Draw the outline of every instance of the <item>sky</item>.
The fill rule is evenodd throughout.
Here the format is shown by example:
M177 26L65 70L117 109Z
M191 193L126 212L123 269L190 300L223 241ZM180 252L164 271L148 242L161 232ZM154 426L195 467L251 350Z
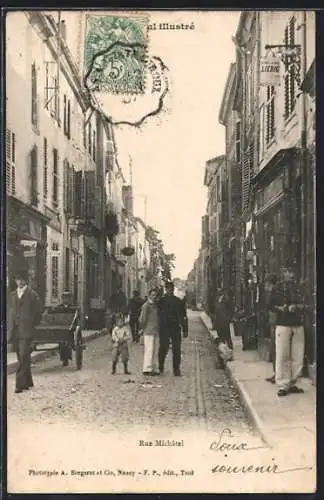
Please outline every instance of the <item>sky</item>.
M170 93L166 101L165 110L156 118L150 118L140 130L127 126L121 126L116 128L116 138L118 146L119 162L127 179L129 172L129 155L133 159L134 212L137 216L144 217L144 196L147 196L147 223L155 227L160 233L166 252L176 254L176 266L174 272L174 277L186 278L198 254L201 237L201 218L206 209L207 195L207 188L203 186L205 164L207 160L225 152L225 128L218 123L218 116L230 65L235 59L235 47L232 40L238 26L239 12L155 12L150 14L150 23L194 22L195 30L149 30L149 49L151 54L160 57L169 68L170 82Z

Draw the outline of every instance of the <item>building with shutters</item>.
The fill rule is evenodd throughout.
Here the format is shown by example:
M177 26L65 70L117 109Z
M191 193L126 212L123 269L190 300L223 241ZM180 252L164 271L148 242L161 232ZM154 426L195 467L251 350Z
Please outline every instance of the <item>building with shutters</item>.
M226 277L227 255L224 251L224 232L227 214L227 198L226 194L227 184L227 172L225 156L221 155L206 161L204 180L204 184L208 189L206 213L206 219L208 222L208 234L207 238L208 252L206 256L206 264L205 285L207 289L207 294L206 298L207 302L208 312L212 313L217 290L223 289L226 282Z
M242 297L244 289L241 277L241 230L242 224L241 220L242 212L242 179L241 156L241 117L237 110L234 109L234 100L237 82L237 75L236 62L230 65L219 114L219 123L225 127L225 145L226 157L227 179L228 221L224 236L224 242L223 249L227 263L225 280L227 284L227 289L231 290L234 303L238 305L242 303Z
M267 46L274 46L273 53L281 62L280 85L264 85L259 87L259 100L260 114L258 162L253 181L253 213L255 221L254 228L256 242L258 282L262 284L268 273L279 275L280 267L288 264L294 267L298 281L304 285L304 294L305 302L314 308L315 269L314 196L314 158L310 152L314 143L314 136L310 139L314 130L314 117L315 99L314 86L307 84L314 72L315 48L315 12L297 11L273 12L262 11L258 14L260 27L260 53L263 58L267 53ZM312 328L314 316L305 319L306 343L306 358L313 359L314 347ZM260 326L259 331L261 346L267 331Z
M83 122L87 106L87 97L83 92L75 67L61 33L51 17L38 12L19 12L7 15L7 49L6 53L7 89L6 155L8 160L6 167L7 187L7 211L9 220L8 249L8 275L10 279L11 255L20 253L28 267L32 284L39 293L44 305L54 305L61 302L63 291L69 287L75 298L81 301L83 249L79 238L73 239L68 227L67 216L74 207L74 191L69 192L77 173L83 169L85 150L83 139ZM96 141L95 136L91 134L91 142ZM64 184L67 177L72 184Z
M120 181L125 182L118 164L113 131L99 112L92 108L89 95L84 91L80 76L80 68L76 66L66 42L66 24L59 23L50 15L40 12L19 12L7 15L7 40L6 69L7 73L6 178L8 229L7 247L8 281L10 286L12 270L24 264L29 270L31 283L38 292L44 305L52 307L61 303L63 294L69 294L71 302L80 304L94 328L94 319L103 321L103 314L115 283L113 281L113 248L114 240L119 231L119 219L122 205Z

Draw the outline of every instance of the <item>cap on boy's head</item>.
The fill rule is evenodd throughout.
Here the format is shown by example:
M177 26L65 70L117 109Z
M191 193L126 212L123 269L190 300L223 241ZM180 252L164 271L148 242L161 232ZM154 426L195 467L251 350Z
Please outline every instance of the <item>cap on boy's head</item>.
M124 320L124 314L120 312L116 314L116 321L123 320Z
M28 282L28 270L26 269L18 269L14 274L14 279L19 280L17 279Z

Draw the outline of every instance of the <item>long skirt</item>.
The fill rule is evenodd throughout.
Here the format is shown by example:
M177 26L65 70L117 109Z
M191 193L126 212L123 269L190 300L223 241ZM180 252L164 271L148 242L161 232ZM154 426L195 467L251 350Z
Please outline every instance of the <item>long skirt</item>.
M143 368L143 372L156 372L158 365L158 334L144 334L144 353Z

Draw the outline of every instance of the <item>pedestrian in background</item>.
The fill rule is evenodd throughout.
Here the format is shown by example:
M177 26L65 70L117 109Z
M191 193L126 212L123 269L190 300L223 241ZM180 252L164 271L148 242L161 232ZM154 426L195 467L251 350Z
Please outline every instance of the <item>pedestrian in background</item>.
M231 302L229 297L227 293L219 290L219 294L216 298L214 310L213 327L217 332L220 341L226 344L229 348L229 349L233 350L233 346L230 329L230 322L232 318L232 313Z
M275 341L276 319L276 311L269 309L270 302L272 291L276 285L277 281L277 277L273 274L270 274L265 281L265 305L268 323L269 328L270 332L270 341L271 357L273 369L273 375L265 380L271 383L275 385L275 376L276 356Z
M173 363L173 372L175 376L180 376L181 350L181 330L185 339L188 335L188 322L186 310L183 301L174 295L174 285L172 282L168 282L165 287L166 293L160 300L158 305L159 321L160 342L159 349L159 370L161 374L164 372L164 367L165 359L169 349L170 341L172 345Z
M143 374L146 375L158 375L157 366L157 359L159 335L159 324L157 300L158 294L157 289L152 289L149 293L147 301L143 304L139 320L140 327L143 331L144 345Z
M21 270L15 274L15 278L17 289L12 293L11 300L11 308L9 318L9 325L8 332L10 341L13 345L17 355L18 363L16 374L16 385L15 392L20 393L33 387L33 382L31 370L31 361L32 343L34 335L34 330L41 320L41 308L39 296L28 284L28 270Z
M285 396L291 393L304 393L303 389L296 386L296 382L302 373L304 357L304 333L303 318L304 306L300 291L296 283L296 278L293 269L289 267L285 267L281 269L282 279L273 289L271 295L269 309L276 312L275 346L276 356L275 376L278 389L278 396Z
M124 374L132 374L128 371L129 353L129 342L132 340L130 326L126 322L125 316L121 313L117 313L115 320L116 324L112 331L113 355L112 370L112 374L116 374L116 367L119 359L121 356L124 367Z
M133 293L133 297L130 300L128 306L129 322L131 329L133 340L134 342L138 342L139 338L139 319L143 302L143 300L141 299L139 291L135 290Z

